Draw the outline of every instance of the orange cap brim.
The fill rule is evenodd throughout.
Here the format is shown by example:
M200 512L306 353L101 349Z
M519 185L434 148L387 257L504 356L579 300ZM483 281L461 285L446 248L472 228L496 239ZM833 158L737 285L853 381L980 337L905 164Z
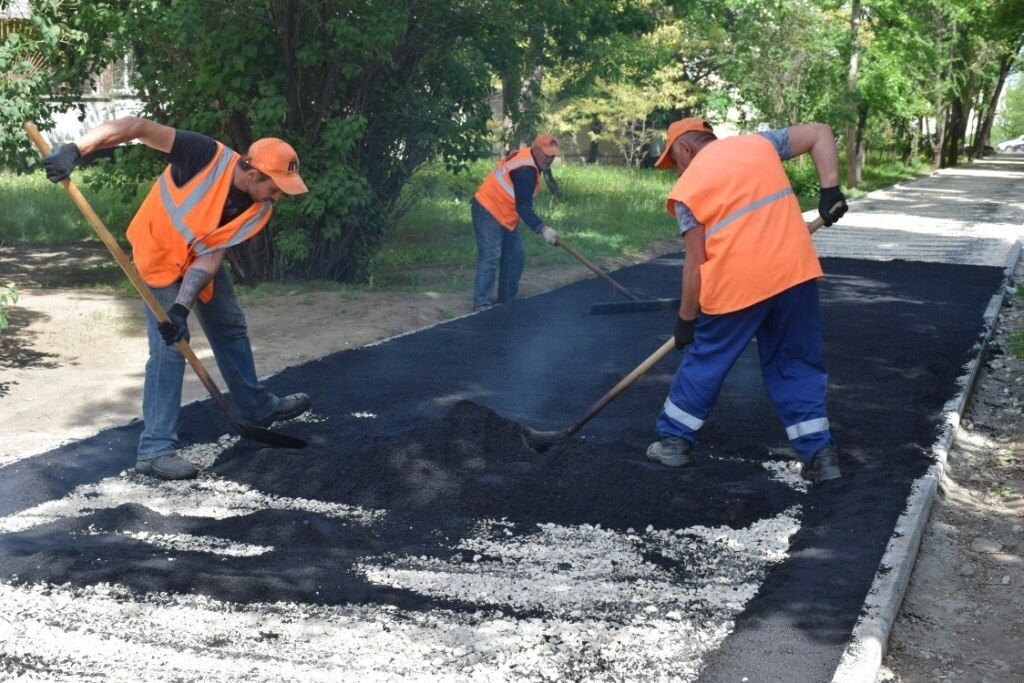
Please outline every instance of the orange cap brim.
M307 193L308 189L301 177L295 172L290 174L269 174L277 187L283 192L289 195L295 195Z

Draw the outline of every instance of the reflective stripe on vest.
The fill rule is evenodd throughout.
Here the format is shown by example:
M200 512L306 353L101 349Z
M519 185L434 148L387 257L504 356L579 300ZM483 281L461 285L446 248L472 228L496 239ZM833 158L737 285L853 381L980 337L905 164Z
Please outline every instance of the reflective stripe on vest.
M704 229L706 259L700 266L700 309L704 314L717 315L738 311L768 299L794 286L822 276L822 271L798 203L778 153L769 141L758 135L744 135L712 141L699 151L677 181L669 196L666 208L672 213L676 201L686 205Z
M199 239L193 246L193 250L196 254L201 255L222 249L226 249L241 243L247 239L253 234L261 229L268 213L272 210L272 206L270 202L261 202L262 205L258 213L246 221L234 234L230 240L214 247L209 247Z
M486 177L474 196L478 203L484 208L503 226L509 230L514 230L518 225L520 218L516 209L515 189L509 175L512 171L528 167L536 169L537 173L534 195L540 190L540 173L532 156L531 148L523 148L499 161Z
M186 217L203 199L210 190L221 178L231 165L233 153L221 145L214 166L178 205L174 203L168 184L169 169L159 177L159 185L162 205L172 224L177 231L190 246L196 242L197 238L186 223Z
M711 235L725 227L737 219L753 211L787 196L794 195L793 189L789 188L785 189L753 202L743 207L726 217L711 226L708 226L705 231L705 239L709 238Z
M535 164L532 159L513 159L507 163L499 162L492 171L498 183L514 201L515 195L513 184L509 182L508 176L511 171L524 166L530 166L535 167ZM535 188L534 195L537 194L538 188Z

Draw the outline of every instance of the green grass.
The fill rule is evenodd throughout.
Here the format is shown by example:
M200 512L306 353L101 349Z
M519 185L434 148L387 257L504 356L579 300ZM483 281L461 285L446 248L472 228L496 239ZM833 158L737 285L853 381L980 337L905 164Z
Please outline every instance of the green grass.
M413 208L398 221L370 265L371 281L357 288L395 291L470 290L475 270L476 248L470 217L470 202L477 187L492 167L492 162L478 162L459 175L428 168L417 173L407 186L405 200L413 202ZM536 213L562 234L567 243L589 259L639 255L652 242L677 235L674 219L665 212L665 199L676 179L675 172L646 169L633 176L624 167L558 164L553 170L563 196L554 198L543 183L535 204ZM0 173L0 204L6 208L0 216L0 244L56 243L98 239L63 189L50 184L41 173L25 176ZM143 183L134 199L126 202L112 189L89 187L90 169L76 172L76 182L110 231L123 243L125 230L150 184ZM862 187L849 195L856 196L931 171L926 163L911 168L870 159L864 170ZM817 177L809 159L786 163L801 205L805 210L817 206ZM552 248L529 229L521 227L530 265L576 264L564 250ZM272 294L314 290L348 292L354 287L324 281L243 288L246 296L256 300Z
M637 255L652 241L675 235L674 220L665 212L665 198L675 179L674 174L649 170L642 171L633 179L625 168L607 166L559 165L553 170L561 191L561 198L554 198L543 183L534 205L537 214L559 232L568 244L588 258ZM470 217L470 202L476 188L493 165L481 162L473 165L467 172L456 175L426 172L413 178L408 189L420 200L397 224L372 263L375 284L407 282L415 287L415 268L444 267L452 276L449 285L461 287L470 283L475 269L476 247ZM521 227L530 264L551 264L573 261L562 249L553 249L529 229Z
M69 242L99 239L64 189L49 182L41 172L28 175L0 173L0 206L5 207L0 217L0 243L12 244ZM126 202L112 190L90 187L89 182L94 176L88 168L75 173L75 183L110 232L123 244L127 227L135 211L140 204L148 187L140 187L138 197Z

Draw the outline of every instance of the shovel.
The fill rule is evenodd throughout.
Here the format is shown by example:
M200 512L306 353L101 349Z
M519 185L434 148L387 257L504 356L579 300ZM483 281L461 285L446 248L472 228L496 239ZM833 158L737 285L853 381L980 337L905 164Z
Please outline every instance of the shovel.
M675 338L670 338L659 348L619 382L609 391L590 407L586 414L578 421L569 427L561 431L541 431L526 427L525 434L527 445L538 452L545 452L557 441L572 435L579 431L586 423L653 366L675 348ZM820 216L806 225L811 235L824 225L824 221Z
M601 304L592 304L590 314L629 312L660 310L679 306L679 299L640 299L622 286L603 271L565 243L560 237L556 237L556 245L561 247L628 300L624 302L617 302Z
M183 339L175 343L214 400L222 410L233 427L243 436L275 447L290 448L306 448L306 441L257 426L243 423L216 385L187 342ZM76 186L68 179L60 181L72 200L104 243L158 320L162 322L169 321L168 316L132 263ZM43 156L50 154L51 148L33 123L26 123L23 128Z

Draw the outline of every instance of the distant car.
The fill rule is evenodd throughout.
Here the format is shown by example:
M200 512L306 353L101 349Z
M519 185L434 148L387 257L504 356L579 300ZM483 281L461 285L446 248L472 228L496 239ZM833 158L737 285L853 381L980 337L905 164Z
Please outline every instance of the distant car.
M1023 135L1013 139L1003 141L997 144L997 150L1001 152L1024 152L1024 135Z

